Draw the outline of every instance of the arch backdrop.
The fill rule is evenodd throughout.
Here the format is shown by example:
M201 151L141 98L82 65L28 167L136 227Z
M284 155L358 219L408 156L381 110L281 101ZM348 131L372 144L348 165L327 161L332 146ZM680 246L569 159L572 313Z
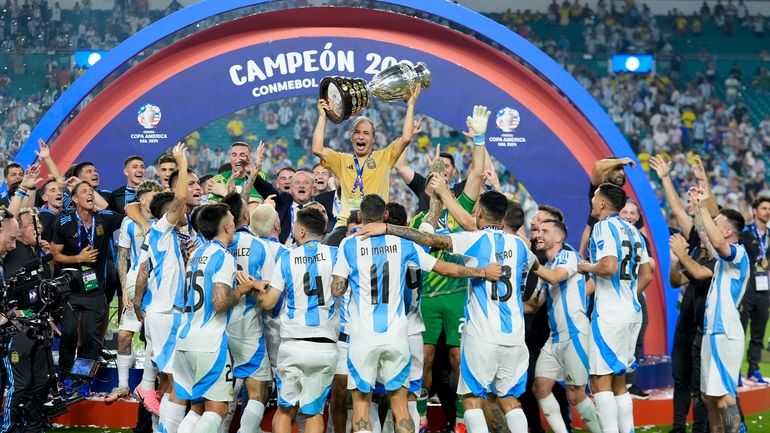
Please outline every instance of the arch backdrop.
M572 244L577 244L589 212L588 187L592 162L611 155L636 159L634 153L607 114L574 78L544 53L506 27L462 6L441 0L380 0L375 3L410 7L474 31L515 54L517 60L475 38L429 21L383 10L341 7L317 7L288 9L245 16L196 33L170 45L132 67L127 66L135 56L162 39L200 21L235 9L272 2L268 0L200 1L154 23L121 43L73 84L48 111L15 158L23 167L33 162L37 139L49 140L79 103L115 71L128 69L106 87L62 130L51 150L59 166L68 166L75 161L91 160L103 171L103 187L117 187L123 183L122 160L135 153L150 161L192 131L224 115L252 105L290 97L318 95L318 84L328 74L367 78L399 60L426 62L433 74L433 85L420 96L416 109L461 131L472 104L486 104L497 117L493 117L487 135L489 152L499 159L527 188L539 203L549 203L564 210ZM645 353L669 353L676 319L677 292L666 289L659 275L666 275L669 264L667 227L655 195L643 170L638 167L627 171L627 191L641 206L650 235L652 254L660 270L647 292L650 321L645 342Z

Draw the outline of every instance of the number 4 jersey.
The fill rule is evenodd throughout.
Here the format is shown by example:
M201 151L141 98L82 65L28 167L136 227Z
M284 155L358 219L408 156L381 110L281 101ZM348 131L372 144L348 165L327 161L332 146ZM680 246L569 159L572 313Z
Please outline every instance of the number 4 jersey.
M463 340L468 336L501 346L515 346L524 345L524 326L521 294L528 272L538 259L519 237L495 228L486 228L478 231L449 234L452 241L452 253L465 256L470 259L465 266L482 268L492 263L498 263L503 267L504 275L498 282L490 282L481 278L472 278L465 310L466 321L463 331Z
M595 283L595 306L592 318L600 317L604 321L611 323L642 323L642 317L641 307L637 297L637 284L640 265L650 262L645 243L639 231L634 226L615 215L611 215L603 219L594 225L590 241L590 255L592 263L598 263L603 257L616 257L618 266L616 273L607 277L594 275Z
M407 341L407 330L408 324L404 300L407 278L407 266L412 263L427 273L432 270L437 260L413 242L390 235L382 235L363 240L356 237L349 237L343 240L333 274L348 279L351 300L348 306L348 315L349 321L346 327L352 343L367 345L401 344Z

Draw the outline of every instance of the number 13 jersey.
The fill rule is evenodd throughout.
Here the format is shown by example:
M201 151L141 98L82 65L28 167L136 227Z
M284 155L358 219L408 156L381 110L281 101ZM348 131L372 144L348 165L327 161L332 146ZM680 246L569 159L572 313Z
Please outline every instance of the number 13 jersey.
M634 226L615 215L609 215L594 225L590 241L590 255L592 263L598 263L603 257L615 257L617 261L617 270L615 274L606 277L594 275L595 283L595 305L592 318L599 318L610 323L642 323L641 305L638 301L637 294L638 275L640 265L650 262L645 243L639 231Z
M427 273L432 270L437 260L412 241L389 235L381 235L362 240L357 237L348 237L340 244L340 252L333 274L348 279L351 301L348 306L348 322L346 328L352 343L367 345L401 344L407 341L408 320L404 302L407 268L410 262Z
M467 336L500 346L516 346L525 345L523 313L521 295L527 274L536 261L536 257L519 237L495 228L487 228L478 231L449 234L452 241L452 253L469 257L466 266L483 268L492 263L503 265L504 275L498 282L490 282L481 278L471 278L465 309L465 324L463 330L463 340Z

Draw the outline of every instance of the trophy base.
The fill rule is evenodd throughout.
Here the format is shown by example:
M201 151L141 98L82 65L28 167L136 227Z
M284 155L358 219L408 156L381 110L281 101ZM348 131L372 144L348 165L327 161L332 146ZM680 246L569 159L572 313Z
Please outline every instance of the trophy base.
M321 82L319 87L320 91L320 97L328 102L330 108L325 111L328 119L337 125L363 109L369 102L369 97L366 88L366 83L363 79L334 76L324 78Z

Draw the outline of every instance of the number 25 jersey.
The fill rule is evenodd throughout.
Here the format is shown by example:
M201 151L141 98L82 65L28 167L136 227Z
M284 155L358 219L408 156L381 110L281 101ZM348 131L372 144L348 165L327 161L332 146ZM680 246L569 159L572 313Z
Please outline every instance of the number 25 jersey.
M525 345L523 313L521 295L527 274L536 261L536 257L519 237L495 228L487 228L478 231L449 234L452 241L452 253L463 255L470 259L465 266L482 268L492 263L498 263L503 267L504 273L503 278L496 282L491 282L481 278L471 278L465 309L465 324L463 330L463 338L469 336L486 342L503 346L516 346Z
M637 289L639 266L650 261L645 243L639 231L634 226L615 215L610 215L594 225L589 245L591 262L598 263L603 257L615 257L617 261L617 269L615 274L608 276L602 276L594 275L595 283L595 305L592 318L600 317L604 321L611 323L641 323L642 319L641 307L637 297Z
M332 274L348 279L350 301L347 307L348 321L345 328L351 339L351 343L375 346L389 344L400 344L406 342L408 333L407 313L404 303L407 268L410 263L427 272L432 270L437 260L412 241L389 235L380 235L363 240L357 237L349 237L344 239L339 248L339 254Z

